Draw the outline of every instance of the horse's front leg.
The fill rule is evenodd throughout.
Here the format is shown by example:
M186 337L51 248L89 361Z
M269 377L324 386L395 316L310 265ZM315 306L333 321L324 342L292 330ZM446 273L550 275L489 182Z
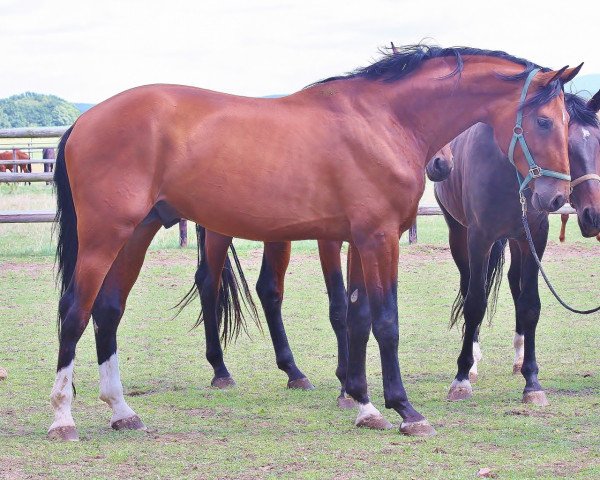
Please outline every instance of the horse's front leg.
M399 430L404 434L423 436L434 435L435 431L423 416L413 408L409 401L402 381L398 358L398 345L399 341L397 295L397 283L399 238L397 225L386 228L373 229L372 233L353 235L360 257L364 282L373 328L373 332L379 346L382 370L385 404L386 408L393 408L404 418ZM349 287L350 302L358 301L360 293ZM361 399L356 399L361 403Z
M537 364L535 352L535 337L537 324L539 320L541 308L538 285L538 277L539 269L527 242L524 240L519 243L522 251L521 293L516 304L517 323L521 326L524 337L524 353L521 371L526 381L523 397L523 402L544 406L548 405L548 400L538 380L539 369ZM548 232L548 218L542 218L538 227L532 233L535 248L541 260L546 246Z
M312 384L296 365L292 351L287 338L281 312L284 290L284 279L290 258L291 242L269 242L264 244L264 251L261 269L256 289L264 311L275 353L277 366L288 375L288 388L308 390L315 389Z
M340 394L337 401L339 408L350 409L356 406L354 401L346 395L345 383L347 374L348 352L348 336L346 320L347 306L347 297L341 265L340 253L343 241L330 241L320 240L318 244L321 264L329 300L329 319L337 339L338 351L338 365L336 371L336 375L340 382L341 386Z

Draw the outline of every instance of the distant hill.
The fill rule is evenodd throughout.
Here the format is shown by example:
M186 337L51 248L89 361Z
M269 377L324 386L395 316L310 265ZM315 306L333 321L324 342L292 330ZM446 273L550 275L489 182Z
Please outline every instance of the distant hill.
M84 113L85 112L94 106L96 104L90 103L73 103L74 106L78 109L80 113Z
M71 103L54 95L48 95L30 92L16 95L0 100L0 128L38 127L49 126L62 126L72 124L80 114L79 110Z
M575 93L581 92L581 95L589 98L599 90L600 90L600 74L589 74L576 77L573 81L568 83L565 87L565 91Z

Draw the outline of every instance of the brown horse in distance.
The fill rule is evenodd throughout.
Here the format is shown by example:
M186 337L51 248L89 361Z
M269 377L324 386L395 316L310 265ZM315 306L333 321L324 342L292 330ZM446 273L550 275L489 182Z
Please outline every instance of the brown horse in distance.
M566 237L566 225L569 219L570 214L561 214L561 226L559 234L559 241L564 244ZM600 235L599 233L596 237L597 240L600 241Z
M0 152L0 160L14 160L14 154L16 154L16 160L29 160L30 156L25 152L19 149L16 149L13 154L13 150L9 151ZM31 164L20 164L17 169L24 173L31 173ZM9 171L13 172L14 165L10 164L0 164L0 172L4 172Z
M51 396L55 417L49 431L50 438L71 439L78 438L71 412L73 367L76 345L93 313L100 371L101 398L113 408L113 428L141 428L142 422L124 400L118 369L115 334L128 295L138 275L147 248L158 229L187 218L225 236L279 242L314 238L350 242L348 316L349 355L346 390L359 404L357 425L381 428L389 425L369 400L365 368L366 346L372 328L380 349L386 408L392 408L402 416L401 432L421 436L435 431L409 401L401 379L398 357L397 275L399 235L412 224L425 183L423 171L429 158L457 134L480 120L492 126L500 148L508 152L518 110L525 113L523 124L530 150L542 168L568 175L567 122L562 86L580 69L540 70L531 62L499 52L465 48L443 48L420 45L406 47L346 76L333 77L316 83L292 95L276 99L245 98L185 86L157 85L140 87L119 94L85 112L60 140L55 171L59 232L57 252L62 294L59 306L60 343L56 379ZM532 185L535 208L554 211L565 203L569 181L541 176ZM216 249L214 271L222 269L229 242L206 247ZM522 176L529 171L523 151L517 147L515 161ZM535 125L541 116L553 124L553 130L540 132ZM532 80L523 105L519 102L527 79ZM109 162L103 156L107 150L113 151Z

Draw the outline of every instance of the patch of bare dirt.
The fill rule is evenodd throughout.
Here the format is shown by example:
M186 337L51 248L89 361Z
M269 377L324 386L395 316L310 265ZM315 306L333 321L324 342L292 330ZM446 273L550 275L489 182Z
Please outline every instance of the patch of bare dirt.
M26 275L31 278L35 279L39 278L41 274L48 272L51 268L49 265L37 262L33 263L27 262L2 262L2 272L13 272Z
M505 416L523 416L541 418L550 418L556 416L556 414L551 412L539 409L532 409L522 408L520 409L515 409L509 410L504 413Z

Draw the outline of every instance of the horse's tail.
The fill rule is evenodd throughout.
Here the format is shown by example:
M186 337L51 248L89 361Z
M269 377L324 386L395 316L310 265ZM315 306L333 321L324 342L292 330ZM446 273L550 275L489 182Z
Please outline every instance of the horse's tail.
M488 298L487 311L489 322L491 322L496 311L498 294L503 275L503 269L505 261L505 255L504 255L507 239L499 239L492 246L489 259L487 281L485 287L486 298ZM464 309L465 298L462 293L460 288L452 306L450 324L450 328L457 324L463 315ZM464 323L463 325L463 335L464 333Z
M233 244L229 247L237 270L236 275L228 254L222 272L217 304L217 310L221 339L225 348L229 342L236 340L242 331L247 334L247 324L244 310L248 310L252 319L262 332L262 328L257 309ZM198 266L195 276L195 284L179 303L179 312L189 304L195 297L196 291L201 298L204 283L207 273L206 250L205 243L206 231L204 227L196 225L198 252ZM204 320L204 313L201 306L198 318L194 324L194 328L200 325Z
M61 296L66 292L74 273L78 252L77 219L65 159L65 146L72 131L73 125L64 134L59 142L54 175L54 188L57 200L57 207L53 235L57 230L57 246L55 258L55 262L58 266L56 279L60 287ZM58 323L58 329L60 334L60 317Z

